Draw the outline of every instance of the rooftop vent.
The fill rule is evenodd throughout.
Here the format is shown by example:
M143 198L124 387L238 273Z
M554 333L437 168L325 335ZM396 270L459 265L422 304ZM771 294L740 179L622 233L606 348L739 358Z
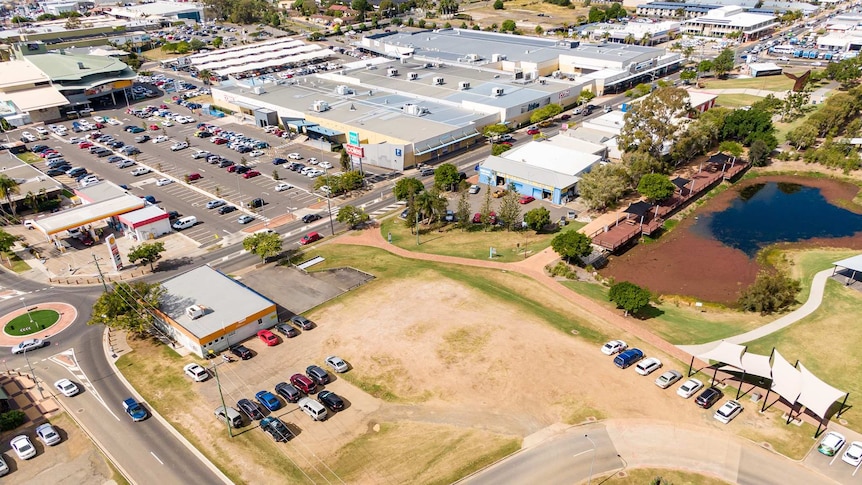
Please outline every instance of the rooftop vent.
M443 85L444 83L444 78L442 77L434 77L433 80L433 84L436 85Z
M198 305L193 305L186 308L185 313L192 321L205 315L205 309Z
M322 100L317 100L319 101L314 101L312 108L315 112L323 112L328 111L330 107L328 103L327 102Z
M504 88L500 87L494 87L492 91L493 96L498 97L503 95L504 93Z
M417 80L418 78L418 73L414 72L412 72L408 74L408 79L411 80Z
M78 68L81 70L87 69L86 68L83 62L77 62Z

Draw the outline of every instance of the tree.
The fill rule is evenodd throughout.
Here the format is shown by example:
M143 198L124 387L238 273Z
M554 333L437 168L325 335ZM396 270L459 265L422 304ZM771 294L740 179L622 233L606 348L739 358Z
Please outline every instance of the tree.
M624 309L626 317L630 313L635 314L641 309L648 305L651 297L649 291L629 282L622 282L612 285L609 291L609 300L617 305L618 308Z
M0 415L0 431L10 431L24 424L28 419L26 413L18 409L14 409L1 414Z
M572 229L571 231L562 232L558 234L552 239L551 244L552 249L563 258L570 262L575 262L580 263L582 257L588 256L592 252L591 239L585 235Z
M529 228L537 232L549 225L551 220L550 211L544 207L538 207L527 212L524 216L524 220L527 224Z
M203 69L198 73L198 77L204 85L210 85L212 75L213 75L211 71L207 69Z
M342 149L340 155L340 159L339 161L342 171L348 171L352 169L352 162L350 157L346 150Z
M640 150L629 152L622 154L622 164L626 169L630 179L632 187L637 187L641 179L645 174L659 172L663 172L664 167L660 160L659 160L646 151Z
M547 119L553 118L555 116L561 113L563 109L560 105L556 104L549 104L541 108L537 109L531 114L530 121L532 123L538 123Z
M748 158L751 165L755 167L761 167L767 165L768 157L771 151L762 140L755 140L749 149Z
M786 136L786 140L798 150L802 150L815 144L818 134L817 129L809 123L805 123L790 131Z
M486 188L482 204L479 210L480 220L485 229L490 225L491 221L490 215L492 211L491 190L490 184Z
M644 175L640 180L637 187L638 192L652 202L659 202L665 200L673 195L676 187L666 175L653 173Z
M94 304L91 318L87 325L103 325L116 330L126 330L139 335L147 335L153 327L153 316L150 312L158 307L165 290L160 284L141 281L130 282L120 282L115 284L112 291L104 292Z
M697 68L697 72L701 74L709 72L713 70L714 64L711 60L703 60L698 63Z
M164 243L160 242L155 242L153 243L143 243L137 246L132 246L128 254L128 258L131 263L134 263L139 260L143 263L150 266L151 271L154 271L153 263L162 258L161 253L165 251Z
M517 28L515 21L510 19L506 19L501 25L500 30L502 32L514 32Z
M502 144L493 144L491 147L491 154L494 156L498 156L512 148L510 145Z
M718 148L720 152L730 155L735 158L740 156L743 152L743 147L739 143L732 141L725 141L720 144Z
M397 13L397 8L395 4L394 4L392 0L382 0L379 5L378 10L385 18L390 18L393 14ZM457 9L457 2L456 7Z
M697 72L693 70L689 69L684 69L680 74L680 78L685 84L689 84L689 83L697 78Z
M416 196L414 200L415 208L421 214L430 222L440 219L442 215L445 211L448 205L447 200L439 193L437 189L432 189L424 191Z
M738 302L742 309L748 311L757 311L764 315L780 310L794 303L801 288L801 283L783 274L775 272L761 272L757 277L754 283L743 291Z
M502 10L505 8L502 0L495 0L494 4L493 5L494 10Z
M436 168L434 176L435 186L441 189L447 187L454 191L457 185L460 181L460 175L456 166L450 163L445 163Z
M468 193L465 191L460 194L457 208L455 214L456 219L461 228L468 227L471 222L471 208L469 200Z
M336 220L347 225L351 228L354 228L370 220L370 216L361 208L358 208L347 204L340 209L337 215Z
M268 257L274 256L280 253L282 249L282 242L279 234L272 232L260 232L249 236L243 239L243 249L262 258L262 262L265 263Z
M195 38L193 38L189 43L189 45L190 49L196 52L197 52L204 48L206 45L204 42L199 39Z
M361 21L365 21L365 12L373 9L367 0L352 0L351 5L352 10L358 11L357 20Z
M726 74L733 70L735 55L733 49L725 48L713 61L712 71L716 74L717 77L722 78L726 76Z
M0 229L0 252L4 253L7 257L7 261L11 266L11 261L8 255L12 248L20 238Z
M0 174L0 194L6 201L10 208L12 216L14 217L16 213L16 206L12 200L12 196L20 193L19 184L13 179L4 174Z
M625 169L617 165L611 164L596 167L586 174L582 176L581 180L578 184L578 189L582 198L590 208L597 209L603 209L617 202L626 190L628 179Z
M424 190L424 184L419 180L412 177L407 177L405 178L400 178L393 187L393 194L397 200L408 200L410 199Z
M619 146L625 151L630 151L636 148L647 151L657 159L663 156L664 143L667 141L674 142L686 127L687 123L683 122L689 108L689 97L687 91L674 87L663 87L655 90L651 95L636 103L629 109L624 118L625 122L619 137Z
M490 138L495 136L504 134L509 133L510 129L509 127L503 124L493 124L495 125L490 125L484 128L483 132L483 136Z
M804 111L809 104L810 96L810 92L788 92L786 97L778 103L778 111L782 122L790 122L804 115Z
M757 139L763 140L770 149L774 149L777 145L777 141L773 133L775 129L769 113L759 109L754 108L747 110L735 110L727 117L722 130L722 138L741 142L744 145L749 146Z
M498 212L498 218L508 230L513 229L515 225L520 222L521 214L521 210L519 202L519 194L513 190L511 190L502 198Z
M82 24L79 18L77 17L69 17L65 23L65 29L70 30L72 30L80 28Z
M224 41L222 37L220 36L215 36L211 42L211 43L215 49L218 49L223 45Z

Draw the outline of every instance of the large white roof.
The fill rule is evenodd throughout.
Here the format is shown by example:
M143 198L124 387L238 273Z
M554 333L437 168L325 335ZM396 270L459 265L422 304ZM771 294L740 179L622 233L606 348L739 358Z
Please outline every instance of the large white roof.
M601 159L600 155L575 151L561 145L548 143L540 141L535 141L503 153L501 157L515 161L519 161L528 165L555 171L570 176L577 177L586 171Z

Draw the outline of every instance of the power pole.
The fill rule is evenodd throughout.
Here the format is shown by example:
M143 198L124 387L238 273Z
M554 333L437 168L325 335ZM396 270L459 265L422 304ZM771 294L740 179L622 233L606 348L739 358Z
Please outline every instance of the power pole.
M229 435L230 439L233 437L232 432L232 427L225 402L223 394L217 369L218 364L213 362L212 370L217 382L218 391L219 393Z
M108 293L108 289L105 280L104 276L101 270L99 265L98 260L95 254L93 254L93 256L94 262L96 267L101 281L103 285L104 291L106 293Z

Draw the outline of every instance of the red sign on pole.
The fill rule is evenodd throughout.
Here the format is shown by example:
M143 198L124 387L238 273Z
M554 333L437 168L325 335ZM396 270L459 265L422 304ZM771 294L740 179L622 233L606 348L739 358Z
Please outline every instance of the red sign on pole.
M352 145L346 144L345 147L346 152L350 155L355 157L364 158L364 149L359 146Z

